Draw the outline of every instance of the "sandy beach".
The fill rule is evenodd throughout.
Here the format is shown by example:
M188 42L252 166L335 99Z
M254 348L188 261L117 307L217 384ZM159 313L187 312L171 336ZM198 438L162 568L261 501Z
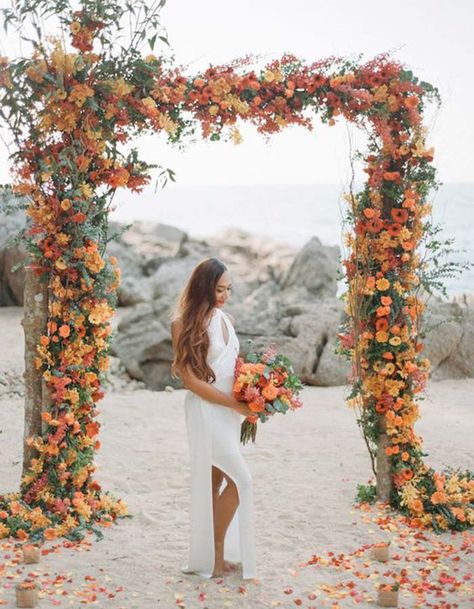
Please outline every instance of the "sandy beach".
M47 543L39 565L22 565L18 551L8 539L0 543L0 605L15 607L15 583L31 572L42 586L40 607L80 607L87 604L106 608L145 609L177 607L219 609L227 608L326 607L331 609L375 606L376 586L387 573L404 574L399 607L465 608L474 607L472 533L438 534L409 530L395 514L386 511L382 505L359 508L354 503L357 483L366 483L371 476L369 458L352 412L344 402L346 387L307 387L303 393L303 409L274 419L259 428L256 444L242 447L254 479L258 580L243 582L237 573L213 581L179 572L187 557L190 476L183 406L185 391L155 392L144 390L109 392L99 405L101 428L96 477L104 489L126 501L131 516L109 529L101 529L105 537L98 542L91 533L81 545L69 549L64 539ZM474 379L429 382L416 430L423 436L427 462L438 469L448 465L474 470L472 447ZM0 493L18 490L21 469L23 402L21 396L5 396L1 399L0 450ZM21 375L23 348L20 308L2 308L0 312L2 339L1 370ZM370 560L369 545L380 540L391 540L392 561L384 564Z

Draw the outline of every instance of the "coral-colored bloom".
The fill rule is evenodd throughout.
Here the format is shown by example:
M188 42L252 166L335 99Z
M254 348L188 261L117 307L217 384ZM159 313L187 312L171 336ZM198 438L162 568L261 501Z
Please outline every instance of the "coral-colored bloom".
M65 324L64 324L59 327L59 335L64 338L65 338L69 337L70 333L70 329L69 325Z
M408 218L408 214L409 215L407 210L403 208L392 208L391 211L391 215L394 221L402 224L406 222Z

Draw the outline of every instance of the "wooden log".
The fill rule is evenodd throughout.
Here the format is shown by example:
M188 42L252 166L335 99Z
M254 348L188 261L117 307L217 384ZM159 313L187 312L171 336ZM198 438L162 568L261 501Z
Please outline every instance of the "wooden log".
M386 453L386 448L391 445L390 437L386 434L386 421L385 416L379 416L379 425L380 433L377 450L376 463L376 469L377 473L376 478L376 490L377 500L385 502L389 502L392 488L392 482L390 458Z
M28 437L42 434L42 421L41 416L43 401L42 376L41 371L36 369L34 361L38 355L36 350L41 335L46 333L46 327L48 315L48 296L47 283L40 282L38 277L31 269L27 268L25 277L24 300L24 311L22 323L25 339L25 351L24 355L25 367L24 375L25 389L24 423L23 446L23 475L29 469L32 458L37 457L37 450L27 444Z

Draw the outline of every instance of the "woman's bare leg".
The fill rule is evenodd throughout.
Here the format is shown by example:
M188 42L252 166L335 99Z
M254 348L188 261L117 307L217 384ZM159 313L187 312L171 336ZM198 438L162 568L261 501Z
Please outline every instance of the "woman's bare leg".
M224 545L225 535L232 519L239 504L239 499L237 487L231 478L227 477L221 472L226 479L227 485L221 494L213 493L214 521L215 562L213 576L219 576L223 574L226 566L228 571L232 569L232 563L226 563L224 560ZM215 474L216 482L219 474Z

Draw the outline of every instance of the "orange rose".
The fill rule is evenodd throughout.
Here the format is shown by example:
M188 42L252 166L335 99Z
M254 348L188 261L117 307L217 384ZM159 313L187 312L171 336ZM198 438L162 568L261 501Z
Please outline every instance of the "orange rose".
M70 334L70 328L67 324L63 324L65 325L60 326L59 331L60 336L64 338L67 338Z
M263 388L262 393L263 397L267 400L270 401L274 400L278 395L278 389L272 384L274 383L269 383Z
M254 412L260 412L264 410L264 405L261 404L257 402L250 402L249 404L249 408Z

